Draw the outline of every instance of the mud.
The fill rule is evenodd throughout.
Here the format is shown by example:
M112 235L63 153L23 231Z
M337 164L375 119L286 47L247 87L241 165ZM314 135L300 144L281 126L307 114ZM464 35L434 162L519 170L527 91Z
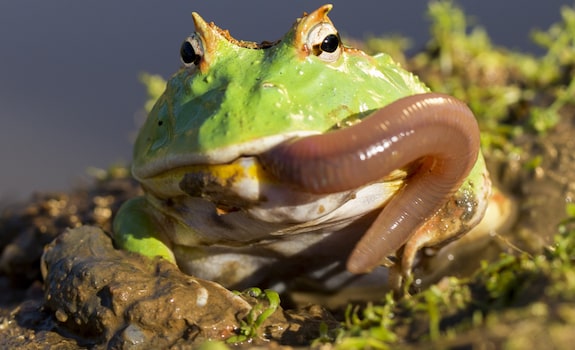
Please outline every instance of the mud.
M85 225L68 229L45 247L44 259L40 262L43 246L58 229L60 224L69 225L79 213L78 207L86 218L93 217L96 212L102 212L102 205L79 205L77 201L102 202L103 197L109 198L107 209L116 208L126 195L139 191L130 180L107 179L95 185L92 192L80 191L65 195L53 195L38 197L16 214L11 210L1 223L16 233L5 247L3 257L3 274L0 281L4 286L0 325L0 338L3 346L10 348L56 348L73 349L89 347L122 349L184 347L210 340L226 339L235 334L254 305L267 303L249 293L236 294L215 283L196 279L182 273L175 266L160 259L154 261L114 248L110 237L100 227ZM260 333L249 345L274 343L305 344L318 335L321 321L335 327L336 321L321 307L314 306L297 310L277 310L258 328ZM101 226L108 227L111 216L107 216ZM59 210L44 210L55 205ZM22 235L36 239L23 240ZM40 271L46 281L42 285Z

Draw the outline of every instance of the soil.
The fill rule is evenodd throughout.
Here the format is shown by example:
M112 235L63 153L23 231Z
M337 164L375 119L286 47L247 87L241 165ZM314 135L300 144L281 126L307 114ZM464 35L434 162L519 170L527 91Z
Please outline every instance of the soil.
M57 348L61 349L96 348L139 348L138 344L161 347L195 344L207 339L222 339L232 335L250 308L259 301L248 295L237 295L209 281L199 281L181 273L172 265L159 260L152 263L136 255L114 249L108 234L111 217L122 201L141 192L137 185L129 177L111 177L96 182L92 187L61 193L35 195L26 203L4 210L0 224L2 248L0 285L4 291L0 300L0 338L5 348ZM535 169L527 169L519 158L516 163L503 163L491 158L492 174L517 200L519 217L511 231L516 236L502 236L488 240L488 244L509 250L515 249L536 251L551 243L557 226L565 217L564 204L573 198L575 179L573 111L568 111L559 125L545 136L520 139L521 147L533 155L540 155L543 160ZM304 345L319 335L319 325L322 320L335 325L335 318L327 311L317 305L306 309L279 311L265 323L261 336L255 342L295 345ZM209 303L200 306L202 295L209 295ZM45 250L46 254L43 265L39 259ZM53 246L59 247L55 254Z
M153 261L114 248L109 235L111 219L123 201L141 194L140 186L128 177L125 169L110 170L107 178L95 180L91 186L62 193L40 193L23 203L6 206L0 215L0 286L4 292L0 296L0 347L10 349L101 349L191 348L207 340L222 340L237 334L238 329L249 330L254 318L250 310L258 310L258 315L273 307L273 302L254 291L234 293L212 282L195 279L182 273L172 265L160 260ZM446 289L445 274L463 278L473 275L483 259L496 260L501 252L536 255L553 246L558 226L567 219L566 205L573 202L575 191L575 109L568 105L561 109L561 121L545 133L526 132L507 140L524 155L513 158L496 151L486 154L492 178L507 196L514 198L516 215L505 230L477 237L467 237L422 260L415 275L425 280L422 288ZM308 346L313 340L338 327L345 309L328 310L318 305L300 307L284 304L264 320L250 340L236 343L238 347L275 347ZM496 331L486 323L438 343L443 347L470 346L475 340L495 347L525 324L526 334L539 323L528 323L542 315L534 311L527 316L502 317ZM521 307L532 306L533 311L556 307L551 302L542 306L542 288L532 288L530 292L521 294ZM405 346L420 344L429 334L415 328L398 335ZM575 310L561 307L561 326L567 329L575 324ZM490 304L494 315L501 310L501 304ZM485 291L487 287L474 285L473 291ZM569 344L568 332L561 332L561 337ZM575 296L562 302L562 306L573 303ZM397 314L398 324L402 323L404 315ZM456 325L458 320L451 318L445 321ZM476 315L465 315L476 323Z
M174 265L160 259L153 262L138 255L115 249L110 238L101 227L110 228L110 215L126 198L139 192L138 186L128 178L102 180L89 189L77 190L67 194L49 194L35 196L29 203L6 211L1 221L3 237L2 274L0 281L4 290L0 306L0 337L3 348L47 349L112 348L118 349L179 347L211 340L226 339L232 336L252 307L265 302L248 293L236 294L212 282L195 279L180 272ZM318 335L320 322L326 322L333 327L337 322L327 311L317 305L295 311L279 309L270 316L260 328L261 335L250 341L249 346L272 342L304 345ZM76 222L90 222L99 226L84 225L69 228ZM39 260L45 250L44 260Z

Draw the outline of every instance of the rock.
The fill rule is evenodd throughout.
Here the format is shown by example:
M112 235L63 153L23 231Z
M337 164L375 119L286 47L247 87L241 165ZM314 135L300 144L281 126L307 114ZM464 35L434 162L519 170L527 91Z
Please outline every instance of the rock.
M210 339L221 339L229 337L239 325L239 321L251 308L250 303L215 283L196 279L180 272L176 266L161 259L153 260L112 248L112 240L101 229L91 226L82 226L75 229L70 229L48 245L42 259L42 272L45 279L45 306L53 312L59 324L93 344L106 344L114 348L138 348L138 344L145 343L147 347L162 348L173 344L180 339L194 341Z

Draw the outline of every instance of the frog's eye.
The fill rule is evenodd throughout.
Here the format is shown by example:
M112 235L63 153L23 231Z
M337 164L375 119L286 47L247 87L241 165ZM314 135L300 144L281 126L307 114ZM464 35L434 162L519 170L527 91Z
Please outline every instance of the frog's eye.
M306 44L313 54L317 56L321 59L327 62L333 62L337 60L341 53L341 41L337 30L329 23L319 23L311 29L308 35L307 42Z
M203 46L200 38L194 33L183 42L180 49L180 57L183 63L187 67L194 65L198 65L204 54L203 50Z

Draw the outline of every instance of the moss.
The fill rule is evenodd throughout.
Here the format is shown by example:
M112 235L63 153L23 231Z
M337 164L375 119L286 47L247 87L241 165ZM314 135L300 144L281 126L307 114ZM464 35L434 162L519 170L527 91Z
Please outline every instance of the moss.
M535 31L533 35L534 41L547 50L546 54L540 57L518 52L514 52L493 45L485 30L479 26L470 27L464 13L451 1L431 1L429 7L429 16L431 20L431 37L426 50L407 61L408 68L417 73L433 90L451 94L467 102L478 117L483 133L482 139L484 147L488 149L495 148L512 151L512 146L507 140L527 132L544 133L557 124L560 110L567 104L575 104L575 84L573 80L575 53L575 10L566 7L561 10L563 21L555 24L547 31Z
M149 113L153 107L155 103L163 93L166 87L166 80L162 76L158 75L154 75L147 73L142 73L139 78L141 83L146 87L147 97L144 107L146 112Z
M259 301L249 312L241 322L240 327L237 331L237 335L231 337L226 340L229 343L241 343L249 340L259 335L262 330L260 328L266 320L269 317L278 309L280 302L279 294L272 290L265 290L263 291L258 288L252 288L243 292L254 298L258 299Z
M384 302L369 304L363 308L348 306L348 312L342 326L332 338L334 348L341 349L373 348L382 349L422 345L435 347L468 346L490 343L518 347L522 344L540 344L541 339L554 338L572 338L570 327L575 326L575 308L572 304L575 294L575 229L556 236L556 244L539 255L533 256L525 254L518 256L503 254L499 260L489 264L485 263L475 275L467 279L447 278L421 293L396 300L390 294ZM508 337L510 328L522 338Z
M502 254L495 262L485 262L473 276L466 278L446 278L420 293L395 300L390 294L385 300L362 307L348 305L348 314L340 329L331 335L330 347L341 349L374 348L439 348L488 346L498 348L567 348L575 339L572 331L575 323L575 205L568 203L565 209L566 219L559 225L553 244L538 253ZM545 31L535 31L532 36L548 52L538 57L493 46L485 31L479 27L469 28L464 13L451 1L434 1L429 6L432 37L425 51L406 61L406 65L434 90L448 93L468 102L478 118L483 132L482 141L488 156L517 154L525 159L525 171L538 167L542 160L539 156L531 156L517 146L516 140L526 136L542 137L557 125L568 106L575 103L575 11L571 8L561 8L562 20Z

